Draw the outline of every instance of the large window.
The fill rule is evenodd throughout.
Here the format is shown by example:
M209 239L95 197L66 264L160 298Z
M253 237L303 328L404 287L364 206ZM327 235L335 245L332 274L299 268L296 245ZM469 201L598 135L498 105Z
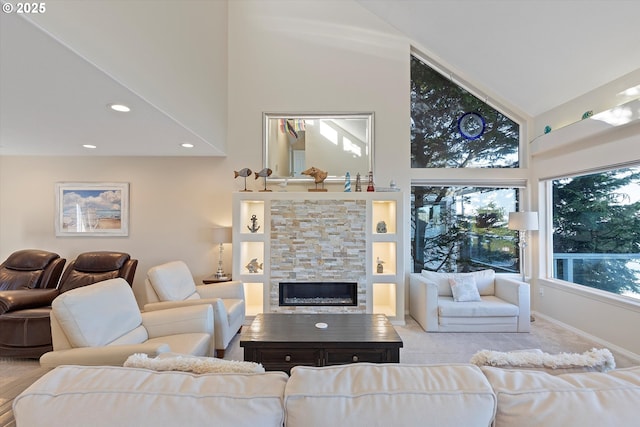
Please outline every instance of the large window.
M412 251L413 271L427 270L449 272L472 271L491 268L499 272L519 272L518 233L507 229L508 213L517 210L519 191L512 181L513 174L507 175L502 169L519 167L520 125L457 84L453 78L444 76L413 55L411 61L411 150L412 184L411 200L412 220ZM491 177L491 184L487 184L485 171L464 171L465 185L443 182L434 175L425 172L447 168L495 168ZM439 185L435 185L429 179L435 179ZM477 182L472 178L478 174Z
M456 84L452 79L443 76L412 55L411 60L411 168L512 168L519 166L519 125L494 108Z
M553 196L553 273L555 278L640 300L640 167L620 169L580 176L552 180Z
M442 187L428 186L412 186L411 204L412 214L412 250L413 270L418 272L424 269L434 271L452 272L473 271L490 268L498 272L519 272L517 232L507 229L508 213L516 210L518 190L513 188Z

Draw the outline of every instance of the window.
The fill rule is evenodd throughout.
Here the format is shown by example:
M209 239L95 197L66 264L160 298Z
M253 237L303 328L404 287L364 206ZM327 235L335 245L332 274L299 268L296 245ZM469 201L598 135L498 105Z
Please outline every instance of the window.
M516 211L518 192L516 188L445 187L427 186L412 186L411 202L412 216L412 249L413 271L418 272L424 269L434 271L452 272L471 271L491 268L498 272L519 272L517 233L507 228L508 212Z
M640 300L640 167L613 170L586 175L552 180L553 206L553 277L574 283Z
M520 130L518 124L422 62L412 55L411 60L411 168L514 168L519 166L519 149Z
M514 177L513 170L505 170L519 167L520 125L455 83L452 78L445 77L412 54L411 59L411 152L412 182L411 199L412 221L412 252L413 272L425 270L449 272L472 271L491 268L498 272L518 273L520 269L517 232L507 229L508 213L517 210L520 190L526 181L524 170L520 179ZM437 171L444 168L451 169L468 168L460 180L450 172L451 181L442 181ZM490 180L486 173L479 168L492 168Z

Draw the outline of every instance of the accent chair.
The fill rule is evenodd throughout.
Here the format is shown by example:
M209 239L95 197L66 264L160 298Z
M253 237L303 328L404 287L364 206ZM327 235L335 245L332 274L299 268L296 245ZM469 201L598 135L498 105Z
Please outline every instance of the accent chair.
M244 287L242 282L234 281L203 285L196 285L191 272L186 263L182 261L173 261L153 267L148 272L143 289L138 292L139 303L144 312L192 305L207 304L212 305L214 315L216 356L223 359L225 350L231 340L241 329L246 317Z

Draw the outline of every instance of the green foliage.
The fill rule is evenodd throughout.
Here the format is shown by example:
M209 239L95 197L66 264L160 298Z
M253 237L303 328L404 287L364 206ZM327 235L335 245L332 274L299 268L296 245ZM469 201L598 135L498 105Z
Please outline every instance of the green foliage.
M411 168L438 168L451 167L455 168L474 167L518 167L519 125L504 115L412 56L411 61L411 118L412 122L411 143ZM464 114L471 111L477 112L485 118L486 126L485 132L480 138L471 140L464 138L458 131L458 119Z
M556 180L553 187L554 228L553 249L556 254L571 253L600 254L640 254L640 202L631 203L629 195L624 192L624 187L631 183L640 183L640 172L636 169L624 169L566 179ZM574 261L573 282L618 294L628 291L640 293L640 288L635 273L628 265L627 259L603 258L599 259Z

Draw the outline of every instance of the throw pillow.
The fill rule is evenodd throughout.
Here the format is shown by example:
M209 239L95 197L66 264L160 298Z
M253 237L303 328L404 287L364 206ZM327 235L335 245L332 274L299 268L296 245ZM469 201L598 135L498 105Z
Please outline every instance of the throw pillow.
M481 301L481 299L476 284L475 277L471 276L461 276L449 278L449 284L450 284L454 301L459 302Z
M142 368L160 371L177 371L192 372L197 374L210 373L264 373L265 369L261 364L250 362L227 360L210 357L202 357L172 353L163 353L154 358L149 358L147 354L141 353L137 353L128 357L123 366L128 367Z
M555 374L561 374L573 372L585 372L592 371L605 372L616 368L615 361L611 352L607 349L598 349L594 348L581 354L572 353L551 354L538 350L503 352L486 350L482 350L473 355L469 362L478 366L488 366L513 369L526 369L541 370Z

